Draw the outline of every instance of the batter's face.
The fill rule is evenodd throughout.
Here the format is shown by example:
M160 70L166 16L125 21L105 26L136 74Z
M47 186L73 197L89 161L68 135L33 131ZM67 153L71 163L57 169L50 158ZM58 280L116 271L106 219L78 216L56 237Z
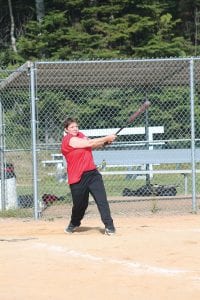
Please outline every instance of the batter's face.
M70 124L67 129L67 133L68 133L74 136L77 136L79 130L78 125L76 122L74 122Z

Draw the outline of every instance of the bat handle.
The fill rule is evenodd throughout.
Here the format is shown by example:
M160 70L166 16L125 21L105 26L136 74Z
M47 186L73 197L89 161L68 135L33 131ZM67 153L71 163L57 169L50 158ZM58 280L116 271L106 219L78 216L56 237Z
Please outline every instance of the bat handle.
M116 135L120 134L118 133L124 128L121 128L114 134Z

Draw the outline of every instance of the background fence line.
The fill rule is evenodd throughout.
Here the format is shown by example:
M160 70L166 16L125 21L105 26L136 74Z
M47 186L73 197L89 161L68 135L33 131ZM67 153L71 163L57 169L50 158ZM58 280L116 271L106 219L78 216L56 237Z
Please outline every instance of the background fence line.
M111 208L117 214L156 214L198 212L199 208L198 199L199 191L199 140L200 111L199 104L200 82L200 58L169 58L162 59L120 60L98 61L43 62L27 63L15 71L1 70L0 97L2 109L1 128L1 164L4 176L1 175L1 212L16 211L21 215L37 218L46 217L58 217L66 215L71 206L71 197L67 182L66 166L60 151L60 145L63 134L63 121L68 116L73 116L78 118L81 130L91 137L99 136L115 132L140 105L147 100L151 102L150 108L144 113L131 125L123 130L113 145L94 151L95 162L103 176ZM92 214L96 213L92 198L87 213ZM8 196L8 183L12 194Z

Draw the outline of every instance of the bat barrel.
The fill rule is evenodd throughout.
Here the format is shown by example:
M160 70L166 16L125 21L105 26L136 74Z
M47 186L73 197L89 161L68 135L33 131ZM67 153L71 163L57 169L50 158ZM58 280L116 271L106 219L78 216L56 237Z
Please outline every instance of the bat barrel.
M128 120L126 125L128 125L132 123L133 123L134 120L147 109L148 109L148 108L150 105L150 101L145 101L142 105L136 112L132 114ZM122 127L115 133L116 135L119 134L120 131L126 127L124 126Z

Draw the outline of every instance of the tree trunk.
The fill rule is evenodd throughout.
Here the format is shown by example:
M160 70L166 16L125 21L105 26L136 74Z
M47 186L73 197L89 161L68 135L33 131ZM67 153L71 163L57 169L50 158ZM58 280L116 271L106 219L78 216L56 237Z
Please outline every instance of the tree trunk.
M44 1L45 0L35 0L36 5L36 9L37 21L41 22L45 14Z
M11 46L14 52L17 53L16 42L15 35L14 37L15 28L14 17L13 15L12 4L11 0L8 0L9 10L11 22L11 28L10 32L11 40Z

